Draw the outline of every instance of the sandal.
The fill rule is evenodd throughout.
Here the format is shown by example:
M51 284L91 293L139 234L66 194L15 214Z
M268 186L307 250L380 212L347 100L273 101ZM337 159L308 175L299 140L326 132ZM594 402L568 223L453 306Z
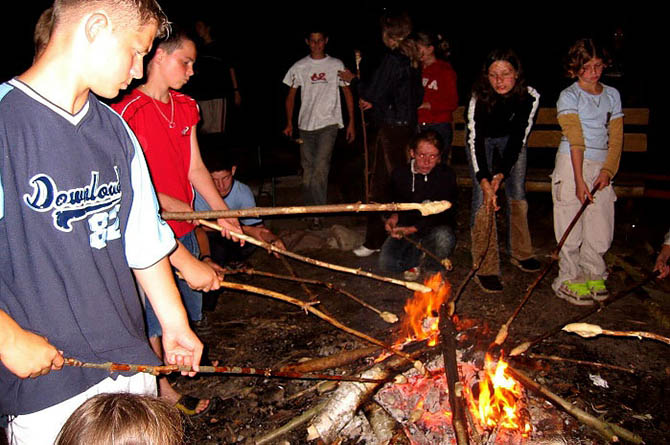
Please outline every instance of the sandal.
M181 396L174 406L180 411L184 414L190 417L195 418L205 415L209 411L213 404L212 399L204 410L200 412L196 412L197 407L199 402L207 399L201 399L188 395L181 395Z

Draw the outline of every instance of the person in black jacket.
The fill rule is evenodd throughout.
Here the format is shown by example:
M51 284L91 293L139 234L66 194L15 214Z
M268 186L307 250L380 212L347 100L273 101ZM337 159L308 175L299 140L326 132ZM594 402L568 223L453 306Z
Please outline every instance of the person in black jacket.
M498 210L496 194L503 182L507 200L508 232L508 249L512 263L528 273L538 271L542 265L534 258L527 220L527 202L525 196L526 156L526 141L531 129L539 103L539 94L531 87L526 86L520 61L512 50L495 50L489 54L480 76L474 87L467 111L467 135L466 154L473 182L473 192L471 222L473 262L478 262L482 253L486 253L475 278L482 289L487 292L502 292L495 216L490 213Z
M456 241L454 227L454 205L458 195L456 177L453 171L441 161L444 144L439 134L431 129L415 136L410 143L410 163L395 169L391 175L390 192L391 198L396 202L417 202L447 200L452 203L452 207L444 212L424 217L417 211L393 213L386 219L385 228L389 236L383 244L379 259L380 268L388 272L404 272L405 279L412 280L417 279L420 273L421 251L402 237L408 236L419 243L439 258L448 258L453 251ZM440 270L440 265L433 259L426 257L423 266L428 271Z
M409 35L412 28L411 19L405 14L394 16L388 15L381 18L382 39L386 47L386 53L370 81L359 85L360 107L362 111L371 110L374 122L378 129L373 148L372 173L370 184L372 202L388 202L389 180L392 171L407 162L406 146L413 134L417 124L417 108L421 105L423 97L423 89L419 67L420 55L417 40ZM366 239L363 245L353 251L358 256L368 256L380 249L385 237L383 226L378 216L373 215L368 218ZM353 74L347 70L339 74L346 81L352 80Z

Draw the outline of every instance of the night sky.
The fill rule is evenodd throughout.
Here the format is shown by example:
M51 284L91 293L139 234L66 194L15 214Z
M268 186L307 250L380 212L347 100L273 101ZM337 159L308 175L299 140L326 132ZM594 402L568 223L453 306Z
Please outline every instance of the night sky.
M553 106L560 91L571 82L562 75L561 60L570 44L579 37L592 36L608 43L617 27L623 28L625 39L623 62L626 84L619 86L625 105L652 107L652 124L660 122L659 93L655 91L663 57L659 50L667 47L667 38L661 38L659 13L640 5L635 10L607 9L581 6L581 15L575 10L553 10L548 15L547 8L561 3L538 2L534 8L518 6L513 2L499 3L494 6L473 2L450 6L424 6L409 2L404 7L412 16L416 29L430 29L445 34L452 44L451 62L458 73L461 104L465 103L475 75L488 51L497 46L510 46L518 52L524 64L528 82L542 94L542 106ZM353 69L353 48L362 48L365 55L379 52L381 43L378 19L385 7L395 8L389 2L373 1L361 2L357 5L347 2L328 2L339 9L329 10L323 6L307 3L283 2L265 8L253 2L228 8L228 2L194 0L161 2L172 22L189 22L203 12L209 17L220 17L221 40L225 41L236 62L240 84L249 116L269 130L278 131L284 124L282 111L285 90L281 83L283 76L292 63L308 53L302 37L308 23L317 23L330 32L328 54L340 58ZM27 68L32 60L32 35L34 24L41 12L50 1L24 1L16 14L2 14L2 39L10 54L0 66L0 79L5 80ZM650 147L655 138L651 130Z

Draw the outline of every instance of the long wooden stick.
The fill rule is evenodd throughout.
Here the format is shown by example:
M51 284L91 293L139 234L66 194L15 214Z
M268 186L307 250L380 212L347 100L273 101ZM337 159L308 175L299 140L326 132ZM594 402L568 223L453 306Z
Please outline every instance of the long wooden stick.
M545 333L538 336L531 340L523 342L512 349L509 355L514 356L520 355L536 344L562 331L563 326L570 323L576 323L601 310L629 294L654 279L654 274L648 274L645 279L626 288L616 294L612 295L605 301L582 312L571 318L556 325Z
M491 235L494 225L495 211L489 210L489 218L487 232L486 246L481 254L459 286L457 290L448 301L448 312L451 317L455 312L455 306L466 286L481 266L487 254Z
M514 368L510 365L507 369L517 380L525 386L537 392L573 416L584 424L593 428L610 442L618 442L620 438L636 444L643 444L644 442L640 436L631 432L624 428L612 423L601 421L569 402L552 392L546 387L536 382L523 372Z
M531 359L542 360L547 360L565 362L572 363L594 367L600 368L611 369L629 373L634 375L636 372L635 370L615 365L601 363L582 360L566 358L553 355L547 355L530 353L525 355Z
M272 431L257 439L252 442L256 445L263 445L272 442L283 435L308 422L324 408L329 401L323 401L288 422L280 427Z
M440 258L435 254L424 247L421 243L414 240L407 235L403 235L403 239L405 240L434 260L447 271L451 271L453 268L452 262L447 258Z
M296 274L293 268L288 261L285 256L280 256L279 258L293 279L294 278L298 283L299 281L301 287L308 297L309 301L317 301L317 295L313 292L306 286L305 282L298 279L299 278Z
M359 269L355 269L330 263L325 262L307 257L279 248L274 245L270 244L247 235L235 232L229 232L232 236L271 251L314 265L338 271L366 277L402 286L414 291L419 291L423 293L432 291L429 287L419 283L406 281L378 275ZM219 231L223 228L217 224L204 220L198 220L203 225Z
M366 308L376 313L381 318L388 323L396 323L398 319L397 315L388 311L382 311L359 298L349 292L338 287L331 283L313 279L275 274L268 272L261 271L251 268L243 268L245 269L233 270L226 269L226 274L243 273L251 275L256 275L279 279L323 286L329 289L339 293L351 299Z
M364 111L360 110L362 129L363 138L364 158L364 192L365 202L368 203L370 198L369 169L369 159L368 146L367 129L365 115ZM355 57L357 77L358 77L360 81L360 68L361 54L360 50L355 50Z
M166 220L185 220L254 217L274 215L305 214L348 212L368 212L403 211L418 210L424 216L440 213L450 208L452 204L448 201L434 201L423 203L378 203L368 204L358 203L286 207L259 207L236 210L225 210L190 212L162 212L161 217Z
M523 307L529 299L535 289L540 282L547 274L554 264L558 259L558 255L568 236L584 212L591 201L586 199L572 220L559 241L559 242L552 252L550 262L544 268L535 280L528 288L524 297L507 321L501 327L493 344L500 346L504 343L508 335L509 327L518 315ZM591 191L592 197L599 189L595 185Z
M323 374L310 374L294 372L275 371L270 369L261 369L248 367L226 366L199 366L199 373L250 376L258 376L308 380L321 380L344 381L371 383L382 383L387 380L382 379L366 379L358 377ZM92 363L82 362L73 358L65 358L64 364L67 366L97 369L102 369L110 372L137 372L148 373L154 375L165 374L169 374L173 372L193 372L192 367L183 365L157 365L125 364L109 362L101 363Z
M313 305L320 302L310 302L306 303L292 297L273 291L239 283L235 283L224 281L220 282L221 287L229 288L258 294L281 300L298 306L320 318L334 326L342 330L383 348L391 353L402 357L408 360L412 359L408 354L393 348L389 345L368 335L347 326L335 319L314 308ZM422 368L422 363L416 363L415 366Z
M640 339L645 338L663 342L670 345L670 338L649 332L641 331L619 331L603 329L598 325L586 323L572 323L564 326L562 330L567 332L574 333L582 337L587 338L603 335L626 337L634 337Z

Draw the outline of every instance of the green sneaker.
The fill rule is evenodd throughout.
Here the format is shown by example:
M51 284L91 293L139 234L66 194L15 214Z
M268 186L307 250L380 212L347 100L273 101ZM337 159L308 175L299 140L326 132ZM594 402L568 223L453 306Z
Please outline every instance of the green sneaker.
M590 280L586 282L586 284L590 291L592 296L593 300L598 301L603 301L609 298L609 293L603 279L598 280Z
M589 288L585 282L576 282L564 281L556 292L556 295L560 298L565 300L573 304L578 305L585 306L593 304L592 294Z

